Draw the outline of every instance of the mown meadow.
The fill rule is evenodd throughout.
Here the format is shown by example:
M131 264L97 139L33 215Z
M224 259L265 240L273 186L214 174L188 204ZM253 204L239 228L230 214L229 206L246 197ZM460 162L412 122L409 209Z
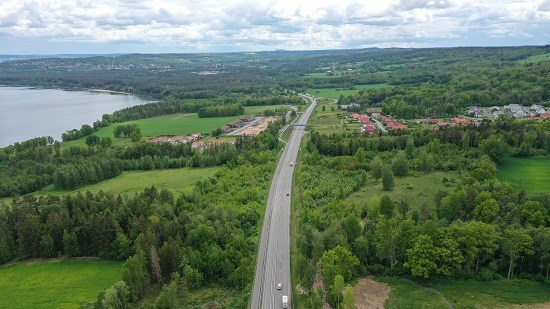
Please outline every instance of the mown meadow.
M455 308L510 308L514 306L539 304L550 305L550 291L547 284L523 279L485 281L467 280L438 280L420 285L412 281L394 278L379 278L379 280L388 284L392 287L389 298L385 304L385 308L391 309L396 308L449 308L449 303Z
M26 262L0 267L0 308L79 308L81 304L85 303L96 298L98 294L113 284L120 278L122 271L122 262L93 259L53 259L51 260L39 260Z
M497 175L499 179L506 181L514 185L517 190L524 191L529 194L541 192L550 192L550 157L515 158L511 157L503 159L500 163L499 162Z

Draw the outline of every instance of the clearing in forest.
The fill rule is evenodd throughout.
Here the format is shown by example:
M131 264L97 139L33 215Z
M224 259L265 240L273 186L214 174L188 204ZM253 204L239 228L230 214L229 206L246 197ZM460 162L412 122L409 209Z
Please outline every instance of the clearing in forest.
M497 177L501 180L511 183L519 191L524 191L528 194L532 194L540 192L550 193L550 157L510 158L502 159L498 166Z
M41 190L36 192L36 194L43 195L58 195L75 194L79 192L88 192L96 193L101 190L105 192L110 191L117 194L130 194L143 192L144 189L153 186L159 190L164 189L170 190L176 196L184 192L191 192L197 180L203 179L214 175L222 167L190 168L184 168L144 171L133 171L125 172L121 175L115 178L106 180L98 183L89 185L70 191L64 191L56 190L53 185L48 186Z
M376 182L372 180L360 190L350 195L344 202L351 203L360 206L366 204L371 210L379 204L380 198L384 195L388 195L394 202L402 199L408 201L410 206L409 210L409 214L416 209L421 215L427 215L434 214L435 210L435 201L436 195L440 190L447 191L454 189L454 183L450 182L459 178L457 172L438 172L425 173L420 173L416 176L394 177L395 185L393 191L383 191L381 181ZM444 181L444 178L452 181Z

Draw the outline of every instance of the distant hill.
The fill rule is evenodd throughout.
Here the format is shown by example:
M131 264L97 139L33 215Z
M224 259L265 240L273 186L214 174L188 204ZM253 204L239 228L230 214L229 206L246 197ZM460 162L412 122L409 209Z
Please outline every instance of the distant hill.
M44 58L86 58L98 56L113 56L111 57L122 55L120 54L55 54L33 55L4 55L0 54L0 63L5 62L21 60L41 59Z

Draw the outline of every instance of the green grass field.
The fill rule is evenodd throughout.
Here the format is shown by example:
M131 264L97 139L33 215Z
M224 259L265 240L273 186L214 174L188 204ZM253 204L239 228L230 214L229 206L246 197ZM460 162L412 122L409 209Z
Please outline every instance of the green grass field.
M336 104L318 104L315 109L310 118L309 123L313 129L323 134L337 133L341 133L345 132L347 127L351 130L358 130L360 126L356 123L355 125L351 124L346 126L346 123L350 121L350 118L348 117L346 112L339 111ZM321 111L323 106L325 106L325 111ZM331 107L333 107L335 111L331 111Z
M381 197L386 194L391 197L393 201L404 199L408 201L410 206L409 211L420 210L425 205L433 213L435 210L435 196L439 190L451 190L453 186L446 186L442 181L443 177L457 180L459 175L455 172L433 172L426 174L420 174L417 176L394 177L395 185L394 190L389 192L383 191L381 181L375 182L373 180L360 190L352 194L344 202L356 204L358 207L366 203L369 208L376 207L379 202Z
M194 133L205 133L209 134L218 127L222 127L243 117L243 115L227 117L199 118L196 113L183 114L181 113L161 116L138 120L119 123L101 129L94 134L100 137L109 137L113 138L115 143L123 145L130 142L128 138L114 138L114 127L118 125L137 124L140 128L144 139L152 138L161 135L181 135L183 136ZM245 115L251 115L260 114L267 109L274 109L284 107L284 105L276 105L272 106L254 106L245 108ZM63 146L80 146L85 145L85 138L81 138L73 141L63 143Z
M344 74L342 72L338 72L331 74L333 75L328 74L325 72L316 72L312 73L304 74L304 77L321 78L329 78L340 77Z
M509 182L518 190L524 190L526 193L531 194L539 192L550 192L550 157L532 157L530 158L506 158L500 162L498 166L497 177L501 180Z
M310 88L305 92L317 97L333 98L336 99L340 97L340 95L346 96L353 95L360 91L360 90L381 88L386 87L392 87L386 83L382 83L378 84L358 85L353 86L356 89L338 88Z
M63 195L89 191L93 193L101 191L100 190L123 194L130 194L142 192L144 188L154 186L159 189L167 189L173 192L176 196L183 192L190 192L193 188L197 180L206 178L214 174L222 168L220 167L210 167L206 168L189 168L169 169L146 171L137 171L125 172L121 175L115 178L103 181L99 183L85 186L76 190L68 191L61 191L57 190L51 185L34 193L40 195Z
M0 308L78 308L83 303L96 300L98 293L113 285L120 278L122 262L95 260L46 260L21 263L9 266L0 267Z
M517 279L489 281L489 282L470 280L441 280L428 283L421 286L395 278L381 278L380 280L391 285L393 289L385 305L386 308L448 308L444 298L455 308L510 308L514 305L520 305L541 304L550 306L550 285L534 281Z
M537 63L543 61L550 61L550 53L546 53L544 54L534 55L529 57L525 59L520 60L517 62L524 63Z

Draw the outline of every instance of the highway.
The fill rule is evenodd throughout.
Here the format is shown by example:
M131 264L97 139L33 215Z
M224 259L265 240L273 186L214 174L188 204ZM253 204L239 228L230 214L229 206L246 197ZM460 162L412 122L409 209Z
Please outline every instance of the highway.
M291 166L291 162L296 162L301 140L305 133L305 127L294 127L289 140L286 145L280 158L272 181L264 217L262 232L257 257L253 291L251 303L251 309L259 309L282 308L282 295L288 296L289 308L291 308L290 255L290 214L292 179L295 164ZM310 104L303 114L295 124L306 124L314 108L316 103L314 98L303 96ZM277 283L282 283L282 290L277 290Z

